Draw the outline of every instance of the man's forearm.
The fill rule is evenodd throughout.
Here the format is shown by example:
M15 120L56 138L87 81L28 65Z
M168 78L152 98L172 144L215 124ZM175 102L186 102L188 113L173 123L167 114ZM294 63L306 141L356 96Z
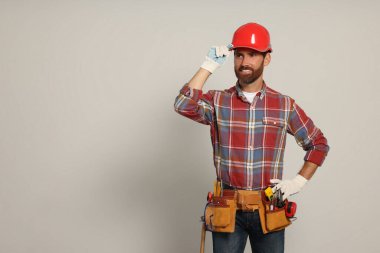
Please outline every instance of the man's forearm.
M202 68L200 68L192 78L189 82L188 85L190 87L194 89L202 90L203 87L208 78L211 74L210 72Z
M299 174L308 180L310 180L316 171L318 167L318 165L314 163L307 161L306 160L302 168L299 172L298 174Z

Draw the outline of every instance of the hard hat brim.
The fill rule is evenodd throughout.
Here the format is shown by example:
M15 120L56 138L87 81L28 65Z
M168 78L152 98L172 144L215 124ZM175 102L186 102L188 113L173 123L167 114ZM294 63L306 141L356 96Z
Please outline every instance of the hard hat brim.
M240 45L242 46L238 45L240 46L234 46L230 49L233 50L240 48L245 48L250 49L261 52L262 53L268 52L271 53L273 51L271 47L270 47L263 49L258 48L246 45Z

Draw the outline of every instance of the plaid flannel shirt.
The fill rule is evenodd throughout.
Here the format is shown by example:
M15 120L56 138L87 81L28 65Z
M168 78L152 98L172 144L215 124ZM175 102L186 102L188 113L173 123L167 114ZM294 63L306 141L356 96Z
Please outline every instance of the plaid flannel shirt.
M298 143L306 152L304 160L309 161L321 166L329 149L326 139L321 131L315 126L313 122L295 102L291 97L283 95L269 87L264 83L261 91L257 93L252 103L247 101L238 84L223 91L212 90L203 95L202 90L193 89L186 85L181 90L175 101L174 107L178 113L200 123L210 125L210 131L213 148L213 155L217 178L222 180L225 184L243 189L258 190L266 188L270 183L270 179L277 178L282 180L283 166L283 160L287 133L293 135Z

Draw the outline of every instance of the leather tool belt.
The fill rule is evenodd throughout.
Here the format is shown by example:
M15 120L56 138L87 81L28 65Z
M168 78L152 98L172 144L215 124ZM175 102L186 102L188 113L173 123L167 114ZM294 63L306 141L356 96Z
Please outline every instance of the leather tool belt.
M211 201L206 204L204 215L202 219L206 225L206 229L213 232L227 232L232 233L235 229L235 225L236 211L239 210L245 212L252 212L258 210L260 218L261 227L264 234L283 229L292 223L285 215L285 208L278 208L272 211L270 207L270 202L265 195L264 191L234 190L222 190L222 196L213 196Z

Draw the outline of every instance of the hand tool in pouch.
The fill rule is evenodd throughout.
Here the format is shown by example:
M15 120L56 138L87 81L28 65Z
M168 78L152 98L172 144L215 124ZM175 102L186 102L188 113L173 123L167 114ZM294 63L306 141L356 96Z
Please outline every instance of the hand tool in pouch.
M262 212L262 216L261 220L262 228L264 234L275 231L281 230L285 228L291 224L291 220L289 218L286 214L286 205L288 202L288 200L283 201L283 195L279 189L274 192L273 191L272 187L269 187L263 191L262 196L263 194L262 201L263 207L260 211Z

